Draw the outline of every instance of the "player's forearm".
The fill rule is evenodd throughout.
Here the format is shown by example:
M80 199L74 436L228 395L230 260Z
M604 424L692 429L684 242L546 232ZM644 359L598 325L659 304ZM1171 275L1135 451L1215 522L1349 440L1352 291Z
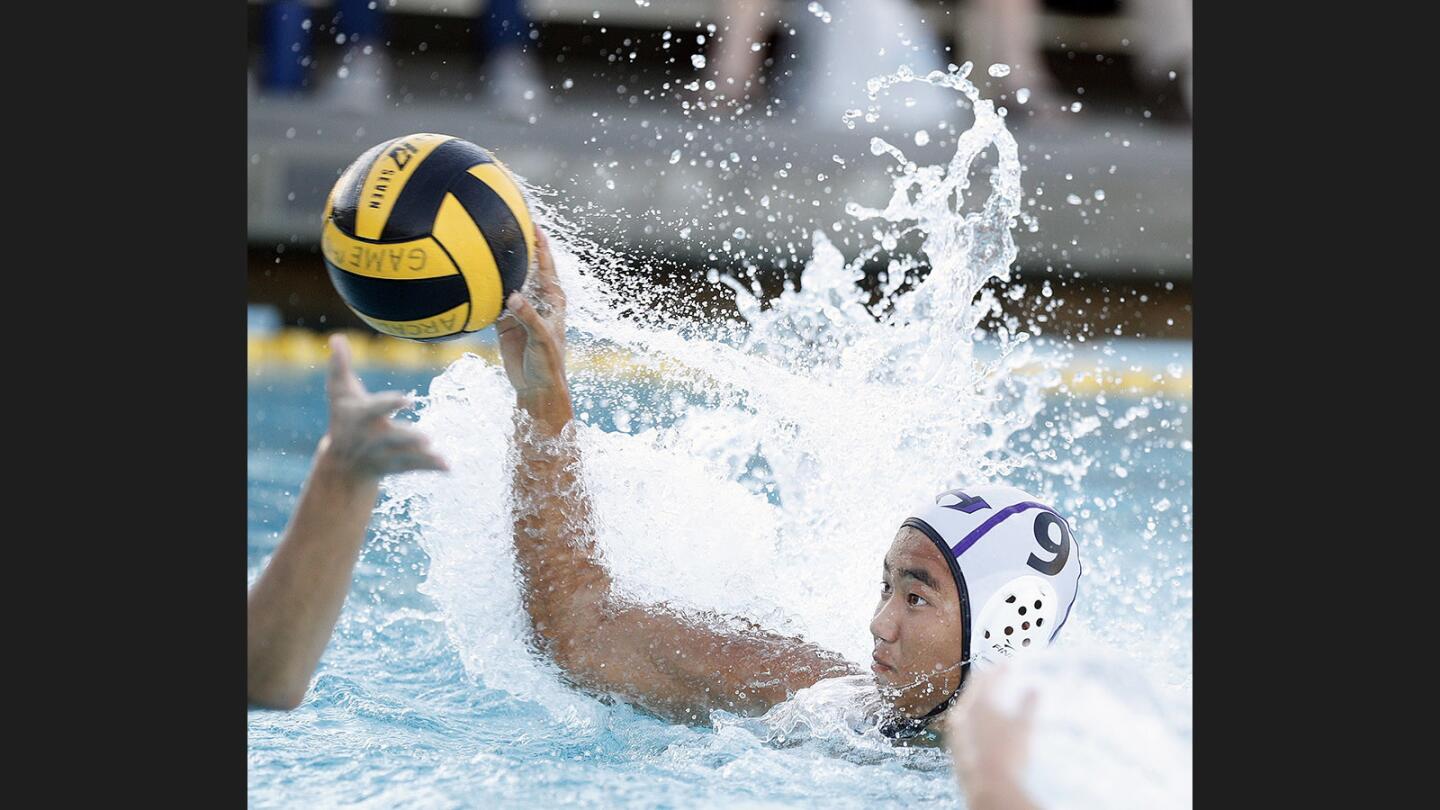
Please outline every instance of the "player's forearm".
M610 575L600 560L594 538L590 499L581 474L581 456L566 394L541 403L522 398L515 434L514 500L515 542L526 607L536 633L559 665L579 687L615 695L669 718L688 722L703 721L711 709L721 708L745 714L758 714L821 678L851 671L844 659L798 640L770 634L752 624L746 633L717 616L685 616L664 605L623 604L612 596Z
M537 633L559 651L574 645L600 620L611 579L599 559L593 536L590 499L581 475L581 460L567 392L551 392L542 402L522 397L515 430L514 511L514 533L519 570L524 579L527 608Z
M250 705L289 709L298 704L329 638L349 588L351 577L378 492L378 479L349 475L327 451L323 441L312 470L303 488L297 508L272 559L247 597L247 694Z

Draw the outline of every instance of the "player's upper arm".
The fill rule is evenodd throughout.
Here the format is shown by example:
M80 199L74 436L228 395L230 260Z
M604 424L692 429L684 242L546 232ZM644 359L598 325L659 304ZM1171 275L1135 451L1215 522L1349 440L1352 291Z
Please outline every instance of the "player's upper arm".
M555 659L579 686L617 696L670 719L686 722L706 722L711 709L723 709L745 715L757 715L823 678L851 674L858 670L838 655L801 640L772 634L750 623L713 614L685 614L667 605L609 604L593 625L554 648Z

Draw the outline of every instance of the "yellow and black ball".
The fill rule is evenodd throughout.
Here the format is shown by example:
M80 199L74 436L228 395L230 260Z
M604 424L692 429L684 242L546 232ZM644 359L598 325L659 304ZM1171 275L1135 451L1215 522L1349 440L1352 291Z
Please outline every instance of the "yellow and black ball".
M389 140L366 151L342 173L327 199L323 219L322 252L331 280L346 305L373 328L388 335L422 341L444 340L485 329L500 315L505 297L522 286L535 249L533 226L522 192L507 170L485 150L465 140L445 135L422 133Z

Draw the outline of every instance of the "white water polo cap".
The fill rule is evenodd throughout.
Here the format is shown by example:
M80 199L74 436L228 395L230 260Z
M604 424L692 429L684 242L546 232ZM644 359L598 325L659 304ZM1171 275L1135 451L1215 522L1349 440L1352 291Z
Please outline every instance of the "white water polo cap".
M971 663L983 667L1049 645L1067 619L1077 595L1082 566L1070 526L1056 510L1015 486L989 485L946 491L908 517L903 523L927 535L945 554L960 597L963 629L961 678L963 683Z

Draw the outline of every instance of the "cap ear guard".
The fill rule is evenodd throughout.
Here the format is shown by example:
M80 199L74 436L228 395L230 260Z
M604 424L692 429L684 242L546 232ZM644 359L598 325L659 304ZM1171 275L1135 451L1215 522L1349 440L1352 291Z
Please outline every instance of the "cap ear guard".
M1026 575L1012 580L998 589L981 610L974 626L972 665L983 668L1046 646L1055 631L1060 608L1058 594L1051 584L1038 576Z

